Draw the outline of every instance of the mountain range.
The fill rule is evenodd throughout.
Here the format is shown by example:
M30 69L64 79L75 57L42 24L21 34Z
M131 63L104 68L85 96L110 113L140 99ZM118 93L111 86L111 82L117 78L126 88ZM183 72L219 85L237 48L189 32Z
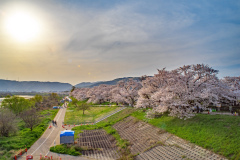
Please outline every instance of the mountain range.
M113 80L107 81L90 82L83 82L75 85L76 88L91 88L95 86L97 86L103 84L111 85L115 85L120 81L127 81L129 79L133 79L139 81L140 79L140 77L125 77L123 78L118 78Z
M0 92L56 92L69 91L71 90L73 86L72 85L68 83L54 82L50 82L30 81L22 81L6 80L0 79ZM76 88L90 88L103 84L112 85L116 85L120 80L126 81L131 78L138 81L140 80L139 77L126 77L122 78L118 78L113 80L107 81L87 82L83 82L75 85Z
M52 82L48 82L30 81L22 81L6 80L0 79L0 91L3 92L56 92L67 91L71 90L72 86L72 85L68 83Z

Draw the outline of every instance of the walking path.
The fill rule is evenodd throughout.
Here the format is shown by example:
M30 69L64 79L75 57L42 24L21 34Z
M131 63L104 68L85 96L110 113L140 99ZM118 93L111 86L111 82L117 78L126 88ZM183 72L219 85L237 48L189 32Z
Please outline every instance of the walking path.
M24 154L21 158L19 158L17 159L24 160L25 160L26 155L32 155L34 160L39 160L41 155L43 157L47 155L48 156L53 156L54 158L61 157L61 160L73 160L71 159L77 160L75 159L82 160L86 160L86 158L80 157L78 155L78 157L60 154L49 152L50 147L54 145L54 141L56 141L59 136L60 132L60 131L64 130L61 125L64 120L65 115L66 111L66 108L61 108L63 109L60 109L54 120L57 121L58 126L52 126L49 130L49 127L44 133L31 147L28 151L28 152Z
M122 107L122 108L114 111L114 112L107 115L97 120L94 124L95 124L113 115L121 111L127 107Z
M62 125L64 121L65 114L67 109L64 107L60 109L56 116L54 120L57 122L58 126L52 126L49 130L49 127L44 133L31 147L28 151L27 153L23 154L24 155L20 158L17 159L21 160L25 160L26 155L32 155L34 159L39 160L41 156L43 157L47 156L55 158L57 158L61 157L61 160L84 160L89 159L89 158L78 156L73 156L55 153L49 151L51 146L54 146L54 144L59 145L60 143L60 132L66 129L71 129L74 127L73 125L69 126L68 125L63 128L62 129ZM126 108L127 107L122 107L121 109L117 110L112 113L109 114L95 122L95 124Z
M233 114L229 112L209 112L210 115L225 115L238 116L238 114L237 112L236 115L234 111L234 114ZM208 114L208 112L204 111L205 112L201 112L204 114Z
M213 153L193 144L191 144L180 138L171 134L159 130L146 123L142 122L135 121L129 117L125 120L114 125L118 131L122 138L127 139L133 144L131 148L132 152L141 154L135 158L138 160L147 159L151 160L154 159L182 159L186 158L195 159L225 159L225 158ZM33 155L33 160L39 160L41 155L42 157L47 156L64 160L88 160L91 158L79 156L73 156L55 153L49 151L50 147L56 145L60 144L60 132L66 129L71 129L75 126L72 125L62 128L62 124L64 121L65 114L67 109L62 107L59 111L54 120L57 121L58 126L52 126L49 130L49 127L44 133L31 147L22 157L17 159L25 160L26 155ZM127 107L123 107L115 111L96 121L95 124L109 117L126 108ZM159 146L153 147L151 150L152 143L156 144L155 143L159 141L163 142ZM218 113L216 112L212 112L211 114ZM147 147L150 150L146 151ZM135 141L137 143L135 146ZM128 119L130 118L130 122Z

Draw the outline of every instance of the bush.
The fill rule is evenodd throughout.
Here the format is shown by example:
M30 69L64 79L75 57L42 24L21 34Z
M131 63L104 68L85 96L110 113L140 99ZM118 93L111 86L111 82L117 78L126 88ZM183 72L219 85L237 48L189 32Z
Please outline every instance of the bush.
M21 148L25 148L25 144L27 148L30 148L33 143L43 134L49 123L55 116L57 114L58 110L45 110L40 113L42 116L43 114L43 118L40 124L34 127L32 131L28 128L25 128L25 123L22 121L19 122L18 125L20 129L15 135L12 135L8 137L0 137L0 151L5 150L6 150L6 152L2 152L0 153L5 155L0 155L0 160L4 160L9 159L10 156L14 154L11 150L18 150Z
M79 151L83 150L79 147L77 146L67 146L66 144L62 144L60 145L56 145L55 147L51 147L50 150L52 152L63 154L67 154L75 156L81 155L81 153Z
M9 137L11 134L15 134L17 130L16 117L10 110L6 109L1 109L0 112L0 136Z

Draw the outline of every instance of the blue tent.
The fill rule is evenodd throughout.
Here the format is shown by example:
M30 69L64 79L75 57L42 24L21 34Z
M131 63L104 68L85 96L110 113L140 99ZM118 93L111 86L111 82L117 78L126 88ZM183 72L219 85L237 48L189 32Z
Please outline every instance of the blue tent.
M75 131L67 130L63 130L65 131L61 131L60 137L65 136L74 136Z
M57 106L53 106L53 109L59 109L61 107Z
M75 131L67 130L63 131L61 131L60 136L60 144L69 144L74 143L74 135Z

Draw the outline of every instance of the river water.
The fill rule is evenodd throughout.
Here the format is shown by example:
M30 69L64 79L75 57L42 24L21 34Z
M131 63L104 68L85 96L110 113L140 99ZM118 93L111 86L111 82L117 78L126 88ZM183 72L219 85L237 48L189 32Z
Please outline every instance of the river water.
M21 97L22 97L26 99L29 99L35 97L31 95L15 95ZM6 98L0 98L0 107L1 105L2 101Z

